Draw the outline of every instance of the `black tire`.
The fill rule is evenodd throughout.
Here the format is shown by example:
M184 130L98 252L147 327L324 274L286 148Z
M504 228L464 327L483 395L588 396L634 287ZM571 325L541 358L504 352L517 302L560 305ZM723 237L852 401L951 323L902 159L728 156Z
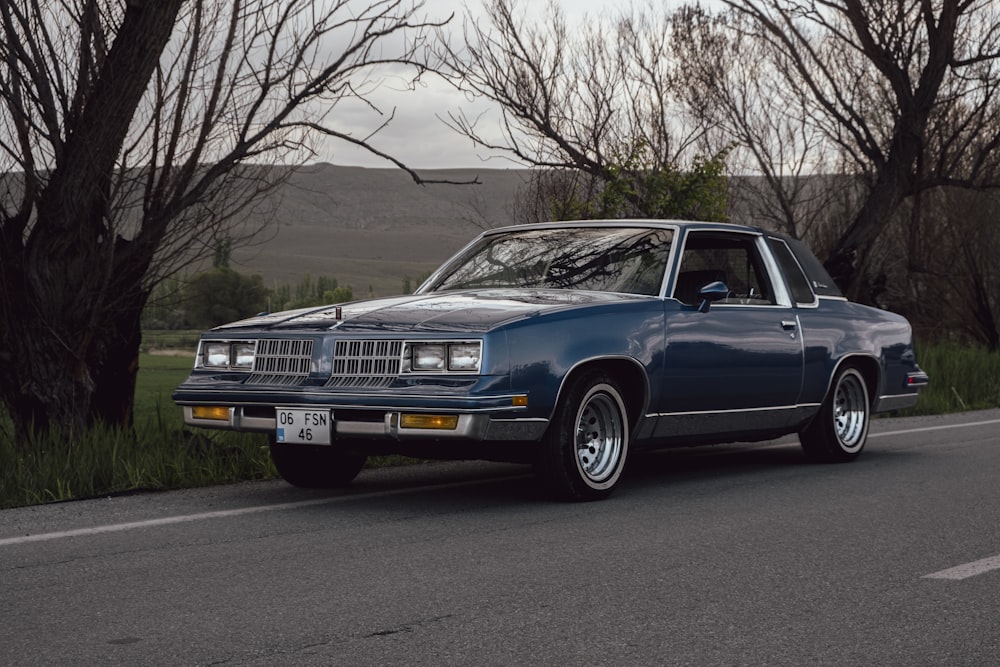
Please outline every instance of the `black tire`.
M270 455L276 469L283 479L296 487L309 488L334 488L347 485L355 478L364 466L368 456L333 446L324 446L278 443L272 439L270 443Z
M629 440L629 426L626 407L619 383L606 373L597 370L585 372L571 381L563 395L543 440L538 465L539 474L549 494L560 500L583 501L602 499L610 495L620 478L627 459Z
M807 457L813 461L835 463L852 461L860 455L866 443L869 426L871 405L867 385L860 371L853 367L846 367L838 373L818 413L806 428L799 433L800 443Z

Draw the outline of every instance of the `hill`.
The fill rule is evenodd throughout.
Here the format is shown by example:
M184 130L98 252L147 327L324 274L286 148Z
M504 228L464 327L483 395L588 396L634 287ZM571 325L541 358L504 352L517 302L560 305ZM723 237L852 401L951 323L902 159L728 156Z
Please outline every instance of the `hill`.
M335 277L341 285L351 285L356 296L399 294L407 277L415 285L483 229L510 224L512 207L518 188L524 184L528 172L521 170L484 169L422 170L419 175L428 180L479 181L472 185L436 184L417 185L404 171L318 164L298 168L274 195L268 228L254 246L235 250L232 260L233 268L244 273L263 275L267 284L296 283L306 275Z

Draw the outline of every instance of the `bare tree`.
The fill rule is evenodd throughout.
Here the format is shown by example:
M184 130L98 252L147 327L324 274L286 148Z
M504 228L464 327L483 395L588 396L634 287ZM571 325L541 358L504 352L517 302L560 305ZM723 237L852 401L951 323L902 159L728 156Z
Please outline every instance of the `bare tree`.
M483 126L481 117L470 118L457 112L449 116L451 126L481 146L510 156L516 162L540 168L535 193L556 193L556 202L529 201L522 213L535 218L551 205L561 212L580 211L577 195L605 196L608 184L618 184L618 193L607 193L628 205L616 208L619 214L650 214L651 210L675 210L664 188L683 170L708 166L701 174L705 183L716 184L713 160L719 159L727 146L705 147L703 127L689 121L673 93L677 64L670 58L671 24L652 12L595 17L571 29L558 6L550 2L543 22L528 21L517 0L489 0L482 19L466 16L463 43L455 45L442 36L443 56L451 80L459 89L494 102L502 113L497 130ZM610 214L612 208L602 205L597 208Z
M816 243L816 237L828 231L832 221L829 214L846 189L856 189L853 179L844 176L840 154L827 140L822 128L812 121L809 96L789 89L786 82L791 62L786 52L754 36L750 19L736 12L712 13L695 4L680 8L670 17L673 26L672 59L678 63L675 93L692 115L698 116L715 146L731 142L734 148L727 159L728 170L739 177L730 180L730 206L736 217Z
M925 192L920 206L910 205L905 215L897 216L890 234L905 239L914 224L920 227L919 245L904 256L919 263L918 270L908 264L904 281L897 281L895 289L908 292L896 298L902 302L909 298L909 316L914 323L926 336L937 338L952 337L975 342L993 351L1000 349L1000 267L996 260L1000 250L1000 226L997 221L1000 210L1000 193L971 191L967 189L943 187ZM888 243L880 243L882 257L900 256L899 248L890 249Z
M1000 111L1000 12L997 3L987 0L875 0L723 0L741 19L733 24L761 45L753 56L771 57L768 63L784 84L770 92L792 108L802 105L811 126L818 129L842 157L849 171L863 179L867 195L829 253L826 264L836 281L852 295L872 301L874 284L861 284L864 254L906 200L936 187L989 188L999 185L996 154L1000 136L991 130Z
M259 231L242 225L240 214L270 191L283 172L254 165L258 162L296 162L310 157L310 137L322 134L366 148L406 168L370 142L336 127L337 110L350 103L365 105L373 115L381 113L368 98L387 67L412 82L425 70L424 50L429 32L443 24L419 16L421 5L397 0L313 2L309 0L161 0L155 1L29 0L0 3L0 174L0 290L0 395L19 428L57 426L71 436L94 420L129 425L140 338L140 314L154 284L219 239L240 240Z

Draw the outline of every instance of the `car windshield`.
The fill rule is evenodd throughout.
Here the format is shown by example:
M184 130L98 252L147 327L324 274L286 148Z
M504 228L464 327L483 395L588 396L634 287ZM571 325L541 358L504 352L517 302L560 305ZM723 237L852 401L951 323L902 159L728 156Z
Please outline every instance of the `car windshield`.
M603 291L648 295L659 295L673 236L672 230L622 227L585 227L516 231L496 236L488 236L467 251L451 269L431 288L435 291L476 288L548 288Z

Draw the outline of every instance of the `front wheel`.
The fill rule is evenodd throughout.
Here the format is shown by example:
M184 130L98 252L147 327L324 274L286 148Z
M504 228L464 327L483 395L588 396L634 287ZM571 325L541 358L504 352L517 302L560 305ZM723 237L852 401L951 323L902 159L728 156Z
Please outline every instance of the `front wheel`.
M281 477L294 486L305 488L334 488L347 485L353 480L364 466L367 459L366 455L341 449L334 446L324 446L278 443L272 438L270 445L271 459Z
M845 462L853 460L861 454L866 442L870 417L870 401L866 382L858 369L849 366L839 372L828 395L824 400L817 415L799 435L801 446L809 459L825 462Z
M578 501L601 499L609 495L617 483L625 466L629 443L629 427L626 408L620 387L615 380L604 372L590 371L572 380L564 394L542 443L539 464L539 472L549 492L558 499Z

